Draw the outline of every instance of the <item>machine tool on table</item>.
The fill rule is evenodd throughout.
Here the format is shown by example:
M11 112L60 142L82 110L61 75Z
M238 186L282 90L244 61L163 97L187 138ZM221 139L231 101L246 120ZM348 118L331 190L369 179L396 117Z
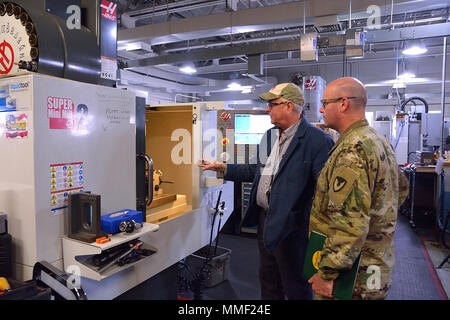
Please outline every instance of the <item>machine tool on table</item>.
M166 181L162 179L163 174L162 171L158 169L154 171L153 176L153 193L154 195L152 203L149 207L150 208L154 208L171 202L176 201L177 197L178 196L174 193L170 193L166 192L165 193L161 185L164 183L170 184L174 184L174 182L172 181Z

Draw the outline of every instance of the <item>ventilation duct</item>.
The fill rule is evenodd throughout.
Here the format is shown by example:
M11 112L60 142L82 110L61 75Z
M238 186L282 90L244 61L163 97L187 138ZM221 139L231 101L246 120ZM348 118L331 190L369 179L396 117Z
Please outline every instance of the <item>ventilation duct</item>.
M338 19L337 15L331 15L327 16L320 16L315 18L314 29L315 29L317 33L324 33L335 32L343 30L342 26Z

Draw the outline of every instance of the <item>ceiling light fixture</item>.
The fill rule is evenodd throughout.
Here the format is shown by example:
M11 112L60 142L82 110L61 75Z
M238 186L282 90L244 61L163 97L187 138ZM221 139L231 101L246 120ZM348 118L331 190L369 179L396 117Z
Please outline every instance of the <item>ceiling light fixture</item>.
M125 45L125 50L128 51L133 51L142 49L142 44L140 42L136 42L134 43L129 43Z
M239 83L233 82L229 84L228 87L229 90L236 91L242 90L242 86Z
M197 72L197 70L196 70L194 65L192 64L186 64L179 68L179 72L180 71L187 74L193 74Z
M414 78L415 78L415 74L407 72L406 72L402 74L397 77L398 79L403 81L406 82Z
M407 46L402 52L402 54L407 55L418 55L426 53L428 51L424 44L421 42L414 42Z

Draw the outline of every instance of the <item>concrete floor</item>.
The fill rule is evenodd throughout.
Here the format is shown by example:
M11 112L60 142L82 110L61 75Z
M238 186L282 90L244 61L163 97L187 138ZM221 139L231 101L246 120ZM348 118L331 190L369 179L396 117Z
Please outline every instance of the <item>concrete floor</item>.
M448 252L445 248L441 248L426 241L420 240L426 237L432 239L433 230L412 229L407 218L399 215L395 237L395 249L396 261L391 289L386 300L447 300L449 295L450 279L450 263L440 270L435 271L434 267L438 266ZM203 300L259 300L260 296L257 272L258 268L258 251L256 238L253 234L245 236L230 234L220 234L219 245L232 250L229 265L228 280L221 283L214 287L205 289Z

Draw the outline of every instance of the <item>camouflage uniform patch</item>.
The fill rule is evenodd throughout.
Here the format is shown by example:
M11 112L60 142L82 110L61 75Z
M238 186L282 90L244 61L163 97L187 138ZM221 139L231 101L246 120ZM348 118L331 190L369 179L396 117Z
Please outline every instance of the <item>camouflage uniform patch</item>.
M319 176L311 212L309 229L327 235L319 264L319 274L323 279L334 280L339 276L340 270L349 270L360 252L363 252L353 295L354 299L384 299L390 287L394 262L393 239L397 217L397 210L406 198L409 188L408 181L398 166L393 149L386 139L369 126L365 119L355 123L344 132L330 152L330 156Z
M332 187L329 193L330 199L336 206L340 207L344 202L347 198L350 192L353 188L355 181L358 177L358 173L346 167L339 167L333 174L331 179Z

